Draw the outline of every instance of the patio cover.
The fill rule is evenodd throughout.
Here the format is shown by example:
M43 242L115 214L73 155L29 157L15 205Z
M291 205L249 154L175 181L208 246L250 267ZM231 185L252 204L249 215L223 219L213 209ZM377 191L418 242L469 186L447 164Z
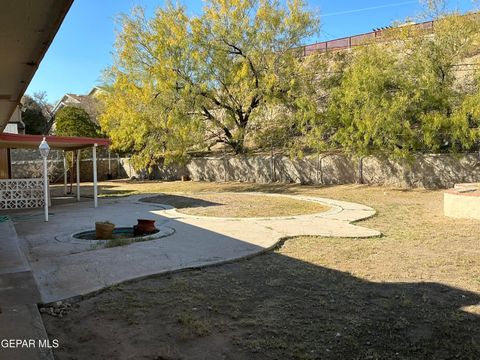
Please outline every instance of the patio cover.
M0 136L0 148L28 148L37 149L44 136L51 149L58 149L67 151L71 151L96 146L110 146L110 140L106 138L71 137L59 136L28 135L1 133Z
M79 161L81 149L91 147L93 148L92 155L94 198L94 204L95 208L98 207L98 192L97 169L97 163L96 150L97 146L106 146L110 145L110 140L106 138L71 137L34 135L25 135L5 133L0 133L0 148L25 148L38 149L39 146L44 136L51 149L56 149L68 151L76 151L77 153L76 169L77 187L77 200L80 201L80 168ZM64 180L65 194L67 191L67 180L66 171L64 173ZM64 168L66 169L66 159L64 156ZM48 221L48 212L46 209L46 221Z

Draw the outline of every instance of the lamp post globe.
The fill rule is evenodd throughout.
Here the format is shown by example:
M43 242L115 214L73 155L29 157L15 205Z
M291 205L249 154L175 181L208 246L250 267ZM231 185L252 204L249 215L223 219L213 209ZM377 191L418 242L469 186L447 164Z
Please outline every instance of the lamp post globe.
M39 146L39 150L41 155L43 159L46 159L48 156L50 149L50 148L47 142L45 137L43 137L43 139L40 144Z

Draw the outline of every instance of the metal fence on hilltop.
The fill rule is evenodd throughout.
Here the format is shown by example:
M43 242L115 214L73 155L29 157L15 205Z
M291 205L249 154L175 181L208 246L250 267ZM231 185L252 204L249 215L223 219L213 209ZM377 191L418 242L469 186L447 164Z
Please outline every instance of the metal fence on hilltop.
M347 37L331 40L310 44L302 47L303 56L307 56L314 53L348 49L357 46L362 45L382 37L389 28L384 28L382 29L376 29L371 32ZM416 30L428 31L432 31L434 21L427 21L420 23L410 25L415 27Z

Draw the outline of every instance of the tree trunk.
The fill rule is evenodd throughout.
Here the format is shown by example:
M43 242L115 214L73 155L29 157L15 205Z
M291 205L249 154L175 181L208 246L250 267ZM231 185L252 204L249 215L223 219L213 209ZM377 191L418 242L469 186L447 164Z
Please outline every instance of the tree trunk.
M247 153L246 152L246 149L244 145L244 138L237 140L232 140L228 142L228 145L230 145L234 151L236 155L243 154Z
M227 144L231 146L234 151L236 155L242 154L246 154L247 150L244 143L245 141L245 135L246 121L241 127L240 125L238 129L240 133L234 140L232 135L227 142Z

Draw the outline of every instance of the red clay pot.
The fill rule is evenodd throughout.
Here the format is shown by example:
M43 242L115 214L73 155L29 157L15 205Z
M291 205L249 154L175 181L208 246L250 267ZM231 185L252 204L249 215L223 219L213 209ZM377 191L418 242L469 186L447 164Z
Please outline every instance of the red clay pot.
M155 226L155 220L143 219L137 219L137 228L139 233L142 233L147 234L155 232L157 230Z

